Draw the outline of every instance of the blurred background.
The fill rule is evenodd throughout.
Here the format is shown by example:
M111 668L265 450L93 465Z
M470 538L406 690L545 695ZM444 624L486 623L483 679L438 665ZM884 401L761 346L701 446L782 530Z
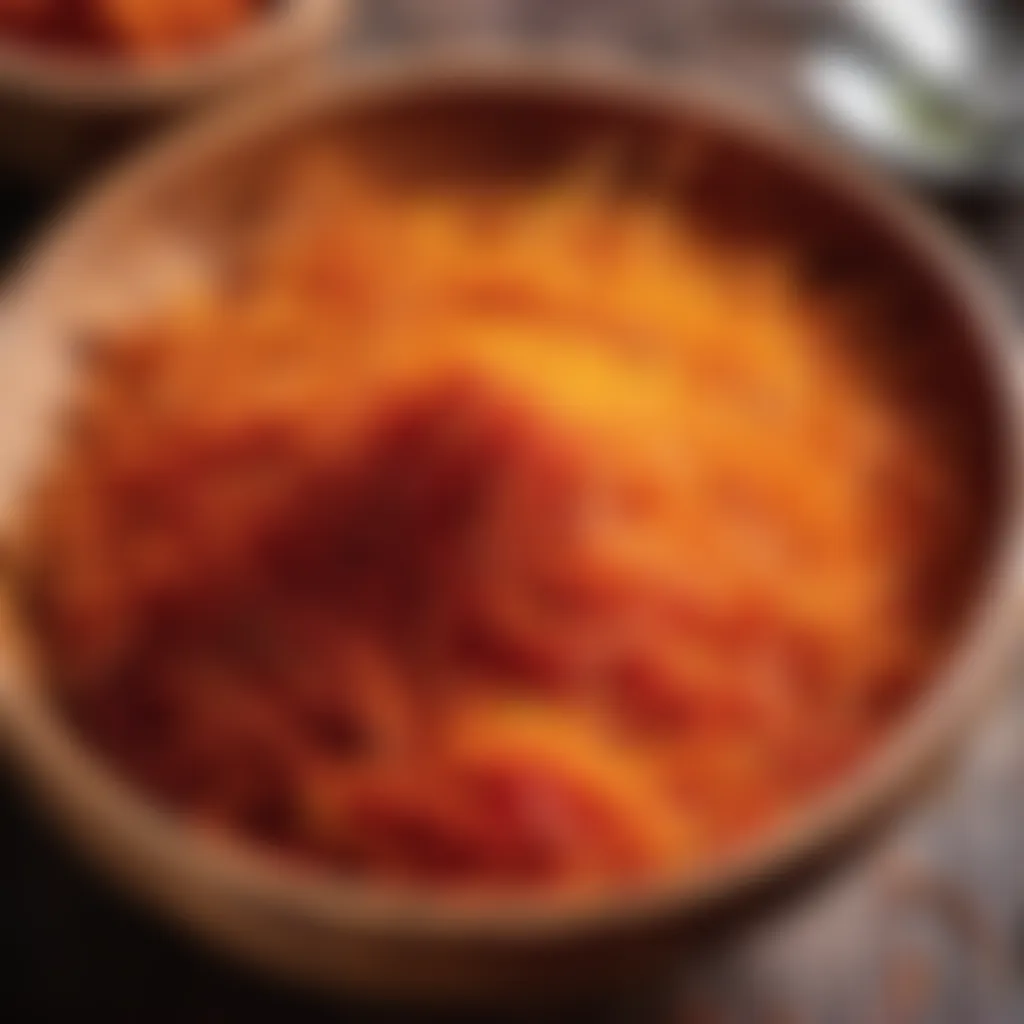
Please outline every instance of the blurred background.
M785 107L916 194L951 222L1014 298L1024 276L1024 5L1004 0L363 0L354 4L335 44L333 60L354 62L426 48L484 44L539 49L597 48L666 76L697 67ZM733 950L709 973L682 982L667 1006L629 1008L616 1019L767 1024L1011 1024L1024 1018L1024 688L1017 685L994 711L964 761L920 810L864 862L793 910L768 932ZM0 1019L16 1022L73 1020L194 1022L376 1020L383 1016L364 1008L323 1005L209 957L111 891L64 851L8 782L0 778L3 958L0 962ZM58 184L42 173L14 169L14 153L0 153L0 254L12 269L26 240L110 158L63 168ZM0 146L18 147L17 135L0 129Z

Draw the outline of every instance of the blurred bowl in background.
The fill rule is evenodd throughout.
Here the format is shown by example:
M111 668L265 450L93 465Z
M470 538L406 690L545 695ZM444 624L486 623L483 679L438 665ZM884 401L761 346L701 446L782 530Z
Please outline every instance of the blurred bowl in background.
M0 35L0 170L47 183L66 181L88 167L90 163L163 120L241 89L256 87L292 72L306 70L334 45L349 8L348 0L282 0L224 42L197 50L185 49L157 62L123 60L111 55L84 58Z
M222 845L159 814L100 766L56 714L9 619L0 649L0 730L15 765L68 835L120 883L207 941L265 969L329 990L405 1000L497 1004L569 994L596 994L659 976L704 953L844 859L914 794L966 734L968 721L1001 673L1018 630L1020 555L1024 538L1024 412L1010 318L969 259L929 218L841 155L705 81L670 84L618 68L561 61L556 65L491 56L376 67L312 82L205 123L147 153L107 184L45 243L8 300L0 382L0 516L14 516L25 477L40 457L72 374L78 303L127 288L131 276L175 253L180 213L168 196L186 196L207 209L260 154L324 120L356 128L355 139L390 133L404 146L479 152L482 140L496 153L581 145L608 129L664 152L695 129L770 189L792 216L816 219L905 275L908 296L943 328L928 358L944 362L955 385L954 412L976 429L993 482L986 552L974 569L978 585L954 649L916 709L851 776L750 852L707 873L624 894L609 892L584 903L455 904L442 896L397 894L315 874L287 872L246 850Z

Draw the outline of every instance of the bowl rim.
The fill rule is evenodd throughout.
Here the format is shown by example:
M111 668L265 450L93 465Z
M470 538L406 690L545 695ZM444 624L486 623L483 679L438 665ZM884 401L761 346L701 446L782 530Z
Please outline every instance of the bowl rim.
M165 64L147 65L120 60L76 61L0 36L0 94L12 94L77 110L130 111L164 105L217 90L279 58L329 40L346 15L350 0L282 0L220 44L175 56Z
M603 56L541 57L477 50L382 59L299 83L275 97L216 114L153 146L95 189L69 221L58 223L37 246L4 302L12 317L45 309L48 276L39 265L61 266L82 258L110 218L142 201L158 184L177 180L204 161L272 132L335 111L381 106L428 88L495 90L555 99L604 100L681 120L689 114L720 125L818 180L824 187L873 212L965 311L996 402L1005 494L987 574L961 626L961 641L937 673L919 707L842 780L741 854L703 871L624 891L609 890L583 902L533 898L468 901L442 894L398 892L314 870L281 871L271 858L244 846L218 843L148 805L132 788L104 768L55 716L21 666L0 663L0 731L19 768L54 802L69 801L88 811L93 828L118 834L121 848L182 883L278 918L314 927L418 938L518 941L558 937L693 917L788 875L822 849L836 845L889 805L959 740L965 721L976 713L1014 646L1024 572L1024 375L1013 345L1016 324L1002 296L951 230L851 157L751 97L701 73L675 74L671 79Z

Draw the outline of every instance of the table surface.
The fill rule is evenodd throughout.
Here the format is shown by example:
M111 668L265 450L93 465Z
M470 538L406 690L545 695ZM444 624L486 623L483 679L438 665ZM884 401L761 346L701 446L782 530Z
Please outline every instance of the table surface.
M715 969L680 991L658 1020L759 1024L1022 1024L1024 1012L1024 681L1004 695L951 777L930 800L865 859L766 933L729 952ZM0 875L3 879L0 926L0 1021L62 1021L77 1019L189 1023L282 1021L288 1024L375 1018L367 1008L325 1006L215 959L126 901L78 863L21 798L13 781L0 774ZM1024 202L1008 197L931 198L1011 289L1024 279ZM514 10L518 30L550 38L554 23L600 9L604 21L584 18L589 31L603 30L621 42L624 23L632 26L639 49L665 57L674 51L663 33L615 13L615 4L479 2L491 28ZM469 3L437 0L429 18L422 0L379 2L365 25L365 46L383 38L419 41L472 9ZM27 185L0 181L0 249L12 255L56 200ZM703 5L644 0L636 5L649 15L678 17ZM722 12L746 5L722 0Z

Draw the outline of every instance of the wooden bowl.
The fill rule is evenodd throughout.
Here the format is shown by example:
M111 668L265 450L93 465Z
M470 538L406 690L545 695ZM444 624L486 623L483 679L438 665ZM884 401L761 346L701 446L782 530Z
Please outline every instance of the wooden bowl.
M59 185L142 132L205 103L263 83L273 83L282 76L307 69L329 50L348 11L347 0L285 0L223 44L197 54L184 54L160 66L135 66L110 60L77 64L61 54L40 52L13 41L0 39L0 170Z
M83 301L140 281L139 268L166 258L179 242L167 243L184 222L174 197L208 198L262 153L315 124L335 123L359 144L439 153L474 152L503 167L523 154L584 145L595 131L618 133L639 148L663 148L696 131L722 150L726 167L746 168L773 214L817 222L907 284L901 291L935 330L926 359L944 372L947 406L974 434L985 483L985 542L973 570L971 594L953 649L913 712L851 776L740 857L695 877L671 879L644 890L572 904L526 899L515 906L455 905L440 897L397 895L322 875L286 872L248 851L216 844L163 815L102 768L54 713L10 615L0 653L0 733L17 768L67 835L117 881L203 939L253 964L331 991L455 1003L495 1003L606 991L660 975L714 946L837 863L889 818L969 732L968 722L1003 669L1018 627L1024 452L1024 409L1010 317L961 248L925 214L851 162L750 104L700 80L667 84L618 69L565 60L557 66L494 56L376 67L303 84L277 98L194 127L147 153L104 185L46 238L6 301L0 384L0 515L15 519L25 482L42 457L74 371L71 351Z

